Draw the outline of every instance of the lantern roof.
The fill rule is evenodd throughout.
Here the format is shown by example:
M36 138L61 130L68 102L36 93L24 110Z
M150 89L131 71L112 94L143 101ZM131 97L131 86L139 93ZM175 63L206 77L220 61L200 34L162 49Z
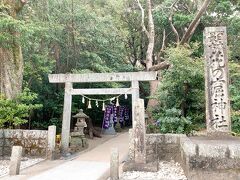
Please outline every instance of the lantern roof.
M90 117L88 116L84 113L83 112L82 108L81 110L80 108L79 113L78 113L72 117L75 118L84 118L88 119Z

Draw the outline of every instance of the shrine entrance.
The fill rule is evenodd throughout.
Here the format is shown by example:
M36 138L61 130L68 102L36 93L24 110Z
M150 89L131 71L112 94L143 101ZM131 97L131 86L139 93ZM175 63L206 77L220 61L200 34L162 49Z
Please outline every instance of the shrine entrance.
M72 97L74 95L105 95L128 94L132 94L132 121L134 126L135 119L134 117L135 111L134 104L137 99L139 99L139 81L151 81L156 80L157 76L157 72L124 72L122 73L99 73L77 74L49 74L49 83L64 83L65 85L64 103L63 114L62 126L61 139L61 150L62 154L68 153L69 144L70 128L71 115ZM73 89L73 83L94 83L105 82L131 82L131 87L127 88L102 88L80 89Z

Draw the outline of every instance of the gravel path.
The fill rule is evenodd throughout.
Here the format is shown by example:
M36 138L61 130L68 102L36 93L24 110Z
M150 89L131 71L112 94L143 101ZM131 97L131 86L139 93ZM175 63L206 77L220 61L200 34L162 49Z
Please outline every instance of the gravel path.
M184 174L183 170L180 165L180 164L173 161L169 162L165 161L163 161L159 163L159 171L157 172L140 172L136 171L130 172L124 172L121 177L120 180L187 180L186 176Z
M32 158L34 159L28 158L24 158L21 162L20 170L21 169L23 169L38 163L44 160L43 158ZM9 164L10 160L0 160L0 177L4 176L4 175L8 174L9 170Z

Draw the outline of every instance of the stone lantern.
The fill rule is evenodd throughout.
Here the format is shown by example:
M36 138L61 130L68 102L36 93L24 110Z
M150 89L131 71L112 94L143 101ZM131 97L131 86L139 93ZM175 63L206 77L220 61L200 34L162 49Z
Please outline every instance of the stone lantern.
M87 127L86 120L87 119L90 117L88 116L84 113L83 114L83 110L81 108L78 114L77 112L77 114L73 116L73 118L77 118L77 121L74 128L74 132L77 132L79 135L84 136L85 136L84 133L84 127Z
M90 117L85 114L82 109L80 109L79 113L78 113L72 117L75 118L77 118L77 121L75 125L74 130L75 131L71 132L71 140L70 147L73 151L77 151L78 150L82 147L86 147L87 143L84 133L84 128L87 127L86 121L84 121Z

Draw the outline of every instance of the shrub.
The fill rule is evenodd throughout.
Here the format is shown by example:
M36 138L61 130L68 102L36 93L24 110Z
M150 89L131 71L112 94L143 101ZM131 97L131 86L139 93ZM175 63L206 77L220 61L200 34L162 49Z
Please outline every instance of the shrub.
M150 131L164 133L184 133L189 134L192 130L193 129L191 119L190 117L183 117L181 114L181 110L174 108L170 109L167 109L156 115L158 118L155 125L157 127L150 126L149 129Z
M167 70L162 73L162 80L156 97L159 102L159 107L153 113L156 120L157 120L159 131L163 133L189 133L192 129L196 129L197 126L201 127L204 122L204 77L203 72L204 68L202 59L193 57L194 49L185 48L180 46L176 48L169 48L166 50L167 60L171 63L171 67Z
M231 112L232 127L232 131L233 131L236 133L240 134L240 90L240 71L239 73L240 66L239 64L231 62L230 65L230 88Z
M157 123L157 125L149 127L150 132L157 132L167 133L171 132L176 133L188 133L192 130L204 128L205 124L205 105L204 86L203 60L198 58L192 57L195 49L189 49L182 47L175 48L170 48L166 50L167 57L168 61L172 64L171 68L162 73L162 78L157 97L160 105L153 113ZM240 134L240 70L239 72L240 67L239 63L229 62L230 72L230 88L231 110L232 130L236 133Z
M41 105L39 104L34 104L34 100L37 98L37 94L31 92L29 89L25 88L23 92L17 98L12 100L8 99L7 99L2 95L0 95L0 128L13 128L13 127L21 125L27 122L27 118L28 118L31 111L32 110L36 109L41 108Z

